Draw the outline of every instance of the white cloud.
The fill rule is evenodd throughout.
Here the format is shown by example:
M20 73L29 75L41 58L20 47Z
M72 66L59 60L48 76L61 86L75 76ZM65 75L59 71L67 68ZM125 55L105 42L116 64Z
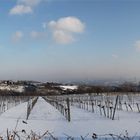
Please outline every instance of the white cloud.
M49 24L50 27L57 30L63 30L71 32L79 33L83 32L85 27L84 23L81 22L80 19L79 19L75 17L63 17L65 18L61 18L57 21L51 21Z
M57 30L53 32L53 37L56 42L62 44L68 44L73 42L74 40L73 36L70 34L62 30Z
M31 13L33 12L30 6L21 5L17 5L10 10L10 15L19 15Z
M44 32L32 31L30 33L31 38L36 39L41 39L45 37L46 37L46 33Z
M140 40L137 40L134 45L139 52L140 50Z
M75 17L64 17L57 20L58 21L53 21L53 20L48 23L49 28L51 28L53 35L54 40L58 43L63 44L67 44L72 43L75 39L74 40L74 36L76 33L80 33L84 32L85 26L85 24L79 19ZM44 22L43 24L43 28L46 28L46 24Z
M13 42L18 42L22 39L24 35L22 31L17 31L13 34L12 39Z
M47 1L45 0L17 0L17 2L15 6L11 9L10 10L9 14L12 15L19 15L32 13L34 11L34 7L39 5L42 1Z

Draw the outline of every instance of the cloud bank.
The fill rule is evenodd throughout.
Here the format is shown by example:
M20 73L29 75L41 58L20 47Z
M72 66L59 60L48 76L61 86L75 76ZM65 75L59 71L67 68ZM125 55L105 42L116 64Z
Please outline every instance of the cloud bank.
M83 33L85 30L85 25L79 18L75 17L74 17L68 16L70 17L64 17L60 18L56 21L53 20L47 23L43 23L43 28L48 30L49 29L52 31L50 32L46 32L45 30L41 31L37 31L36 29L31 31L25 32L25 36L22 30L18 31L17 31L12 35L12 39L14 42L18 42L24 37L30 37L28 38L38 40L43 39L47 40L46 39L46 36L47 38L48 34L51 34L52 39L57 43L59 44L66 45L72 43L76 41L76 35L79 34Z

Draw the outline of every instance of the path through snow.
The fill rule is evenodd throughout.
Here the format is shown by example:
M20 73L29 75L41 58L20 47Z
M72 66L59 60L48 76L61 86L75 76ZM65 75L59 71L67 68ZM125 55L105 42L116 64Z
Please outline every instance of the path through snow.
M12 130L16 127L17 120L19 120L17 128L17 130L22 131L20 130L25 129L28 133L32 130L36 132L37 133L43 133L48 130L53 133L54 136L65 136L65 133L66 134L77 137L82 136L80 135L84 136L89 133L91 137L93 132L97 133L98 134L106 134L110 133L119 134L128 130L128 133L133 136L137 133L137 135L140 135L140 115L139 113L129 112L123 112L121 111L117 113L117 119L113 121L109 119L103 117L96 113L92 113L72 106L71 109L71 116L72 120L71 122L67 122L65 118L61 114L61 113L48 103L42 98L40 97L37 102L32 111L31 110L31 115L29 116L29 120L27 120L27 124L21 122L26 119L27 103L23 103L7 111L0 116L0 135L6 133L6 129Z

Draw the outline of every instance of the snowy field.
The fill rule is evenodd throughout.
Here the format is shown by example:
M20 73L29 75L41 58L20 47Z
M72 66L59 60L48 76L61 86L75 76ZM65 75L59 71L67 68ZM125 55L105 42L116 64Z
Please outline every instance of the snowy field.
M24 129L28 134L32 130L38 134L42 134L46 131L48 130L53 136L60 137L71 136L75 137L86 136L91 137L93 133L99 134L110 134L112 133L117 135L124 134L127 129L129 136L140 136L140 113L134 110L134 111L129 110L127 111L124 105L124 110L118 110L116 111L115 120L112 120L106 117L105 117L98 112L98 109L95 109L95 112L93 113L89 111L79 108L75 106L74 105L70 106L71 114L71 120L69 123L62 114L56 109L51 105L45 101L42 97L39 97L30 115L28 120L26 120L27 110L27 102L21 104L8 110L0 115L0 135L5 135L7 128L11 131L17 129L15 130L21 131ZM25 121L27 122L27 124L22 122Z

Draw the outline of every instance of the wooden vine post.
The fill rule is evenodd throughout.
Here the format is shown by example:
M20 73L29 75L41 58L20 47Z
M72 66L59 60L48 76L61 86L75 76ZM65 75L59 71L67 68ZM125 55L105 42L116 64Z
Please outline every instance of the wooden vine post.
M140 104L136 103L138 110L138 111L140 114L140 110L139 105Z
M114 120L116 110L118 101L119 96L117 94L115 105L113 113L112 120Z
M70 102L68 97L66 101L67 101L67 107L68 111L67 109L68 113L67 111L68 115L68 118L67 118L69 122L71 121L70 112Z
M28 100L27 109L27 113L26 120L28 120L29 116L31 112L31 111L35 105L38 99L38 97L34 98L33 100L33 98L29 98Z
M30 98L28 98L27 107L27 112L26 119L27 121L30 113Z

